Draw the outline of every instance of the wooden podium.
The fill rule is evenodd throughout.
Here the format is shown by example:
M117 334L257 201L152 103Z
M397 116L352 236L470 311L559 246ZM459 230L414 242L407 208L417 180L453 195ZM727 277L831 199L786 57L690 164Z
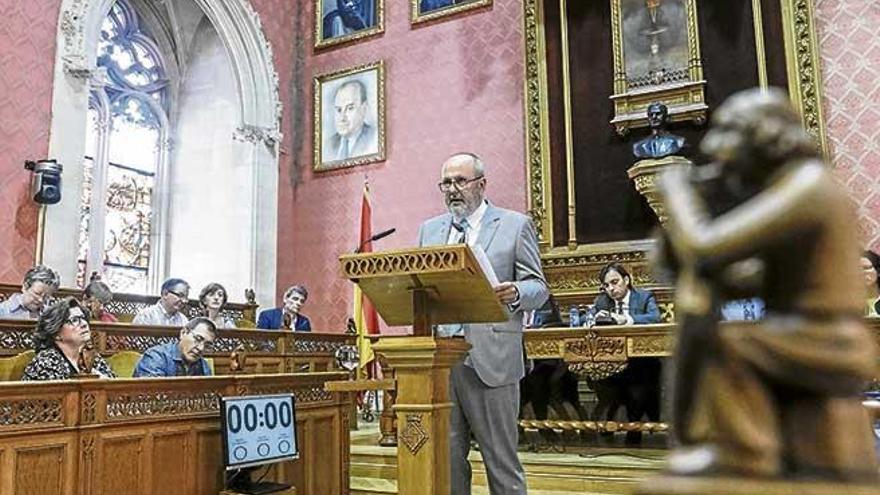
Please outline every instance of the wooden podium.
M462 338L433 338L432 325L447 323L483 323L505 321L507 317L473 252L465 245L442 246L340 256L343 274L359 285L388 325L413 325L413 336L392 336L380 338L373 350L384 355L396 378L397 402L394 408L398 423L398 493L410 495L450 495L449 422L452 405L449 401L449 370L462 359L470 346Z

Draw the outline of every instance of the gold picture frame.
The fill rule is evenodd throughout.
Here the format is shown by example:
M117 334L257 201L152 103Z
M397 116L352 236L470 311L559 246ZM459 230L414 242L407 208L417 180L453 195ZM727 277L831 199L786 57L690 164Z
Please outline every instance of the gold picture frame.
M647 126L646 109L652 102L662 102L668 107L670 121L692 121L699 125L705 124L708 107L705 102L705 81L703 77L697 20L696 0L611 0L611 12L614 70L614 93L610 98L614 103L615 115L611 121L619 135L625 135L630 129Z
M413 25L457 14L479 8L491 6L494 0L410 0L411 6L411 21ZM431 8L423 10L429 4Z
M385 161L385 80L384 61L379 61L321 74L314 76L314 94L313 159L315 171L327 171Z
M355 0L351 2L353 15L346 15L338 8L328 9L336 5L336 0L314 0L315 21L313 33L314 37L314 46L319 49L362 40L384 33L384 0ZM363 23L364 27L356 28L351 28L350 23ZM343 34L334 34L339 32Z

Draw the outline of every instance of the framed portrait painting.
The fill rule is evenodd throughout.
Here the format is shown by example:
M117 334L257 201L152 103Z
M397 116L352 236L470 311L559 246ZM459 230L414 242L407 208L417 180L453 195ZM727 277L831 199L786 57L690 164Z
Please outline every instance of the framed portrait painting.
M670 120L675 122L689 120L699 125L705 122L707 109L704 92L705 84L700 53L696 0L610 0L614 59L614 93L611 97L615 108L615 117L611 122L619 134L624 135L631 129L647 126L646 109L652 102L663 102L668 108Z
M384 32L384 0L312 0L316 2L315 9L316 14L314 36L316 48L322 48L365 38Z
M488 6L492 4L492 0L410 0L411 4L411 19L413 24L425 22L482 7Z
M377 162L385 160L385 97L384 62L377 62L358 66L316 76L314 80L314 167L316 171L325 171Z

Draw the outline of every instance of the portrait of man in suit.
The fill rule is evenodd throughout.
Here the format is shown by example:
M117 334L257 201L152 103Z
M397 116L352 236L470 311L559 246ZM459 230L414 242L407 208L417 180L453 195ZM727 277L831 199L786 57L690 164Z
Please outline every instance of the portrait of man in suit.
M384 114L380 94L382 86L381 75L381 62L368 67L351 70L336 76L319 76L320 111L321 121L320 126L316 126L316 131L320 131L320 136L316 136L316 144L320 143L320 160L316 160L316 169L336 168L373 162L384 158L384 147L382 140L381 121Z
M359 33L379 27L381 17L379 11L381 7L381 0L319 0L321 7L318 12L321 28L319 44L339 38L348 37L353 34Z
M517 455L519 398L519 381L524 375L522 335L524 313L540 308L548 297L549 291L541 266L536 232L529 217L520 213L496 207L486 200L487 174L482 160L473 153L459 153L447 159L441 169L441 180L438 185L448 212L424 222L419 229L419 246L425 246L463 243L484 250L500 283L494 289L497 298L507 311L507 320L489 324L463 324L443 325L437 329L438 336L463 337L472 346L463 362L452 368L450 376L450 398L453 405L450 424L451 493L458 494L471 493L471 468L468 459L472 436L477 440L485 464L491 493L526 494L526 482L523 468Z
M417 14L413 20L416 22L456 13L474 8L490 5L492 0L410 0L418 5ZM420 16L428 16L424 19L420 19Z

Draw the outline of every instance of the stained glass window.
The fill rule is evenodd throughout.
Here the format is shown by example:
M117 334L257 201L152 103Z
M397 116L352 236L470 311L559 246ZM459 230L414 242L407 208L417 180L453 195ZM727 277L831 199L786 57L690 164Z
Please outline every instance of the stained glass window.
M104 86L93 91L90 103L82 197L80 235L78 284L85 285L88 272L98 271L114 292L147 293L152 248L150 243L154 212L154 189L162 155L160 145L167 130L168 83L161 54L153 38L141 25L136 12L125 0L116 0L103 22L98 46L97 65L107 70L107 79ZM95 206L93 187L102 187L103 203ZM102 249L100 258L89 254L94 249ZM99 266L89 266L89 260L96 260L100 259ZM101 222L94 221L100 215Z

